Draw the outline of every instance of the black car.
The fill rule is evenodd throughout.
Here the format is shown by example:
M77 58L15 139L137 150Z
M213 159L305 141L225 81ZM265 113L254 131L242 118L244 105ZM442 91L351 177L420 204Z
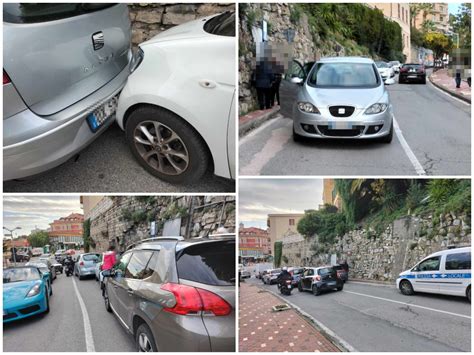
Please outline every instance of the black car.
M334 267L336 270L338 277L344 282L348 281L348 271L343 265L337 264L338 265L334 265Z
M410 64L403 64L400 69L399 76L399 84L408 82L413 81L419 82L426 85L426 71L424 65L420 64L408 63Z
M344 285L343 281L338 277L337 272L335 268L331 266L325 266L323 267L312 267L306 268L302 276L298 285L298 290L301 292L306 291L310 291L316 296L320 295L323 291L327 291L334 290L341 291Z

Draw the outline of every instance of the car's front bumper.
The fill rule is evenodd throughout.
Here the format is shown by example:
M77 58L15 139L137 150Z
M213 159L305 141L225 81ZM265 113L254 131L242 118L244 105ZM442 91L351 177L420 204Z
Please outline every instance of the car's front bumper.
M293 114L294 120L293 125L295 133L301 136L314 138L335 139L373 139L385 136L389 134L392 127L393 115L391 104L385 111L379 114L367 115L355 112L350 117L333 117L328 114L315 114L302 112L295 106L293 110Z
M43 293L41 293L28 299L25 298L25 301L20 304L12 305L4 304L3 309L4 314L3 317L3 323L11 322L17 320L29 317L38 314L45 312L47 309L47 302L45 297Z

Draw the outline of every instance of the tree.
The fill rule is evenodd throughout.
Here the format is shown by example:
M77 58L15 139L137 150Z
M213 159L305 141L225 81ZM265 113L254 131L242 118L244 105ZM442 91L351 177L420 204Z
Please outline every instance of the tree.
M441 33L437 32L429 32L424 35L424 43L429 49L433 50L435 59L441 59L444 53L449 53L453 46L452 40L447 36Z
M45 231L36 231L38 232L31 233L27 238L27 239L32 248L38 247L42 247L49 244L49 236L47 232Z
M434 8L434 4L430 3L411 3L409 4L410 10L411 26L416 28L417 27L416 18L421 11L423 14L423 18L422 25L426 20L428 15L433 13Z
M453 27L453 31L459 35L459 44L461 48L471 48L471 3L463 3L460 7L458 13L454 16L450 16L450 23Z

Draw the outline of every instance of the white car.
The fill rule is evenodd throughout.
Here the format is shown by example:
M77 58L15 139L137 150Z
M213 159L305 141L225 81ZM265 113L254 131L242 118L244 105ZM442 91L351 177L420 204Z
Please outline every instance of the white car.
M384 81L395 76L395 72L393 68L388 65L389 64L383 61L376 61L375 63L380 75Z
M161 33L148 41L142 43L131 64L131 74L120 96L116 115L118 124L126 133L127 142L135 157L149 172L163 180L174 183L186 183L195 181L202 177L208 170L213 169L214 174L227 178L235 179L235 117L236 93L235 70L236 66L235 55L236 42L235 31L235 12L227 12L220 14L189 22Z
M402 272L396 282L398 288L402 294L411 295L417 292L421 292L441 294L467 297L470 302L471 298L471 247L464 247L440 251L432 254L422 260L409 270Z

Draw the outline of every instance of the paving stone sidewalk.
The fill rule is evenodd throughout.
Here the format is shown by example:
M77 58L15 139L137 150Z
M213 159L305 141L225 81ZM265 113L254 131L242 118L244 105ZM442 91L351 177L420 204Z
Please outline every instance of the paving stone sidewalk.
M250 112L245 115L239 117L239 136L243 136L253 129L257 128L259 126L263 123L270 118L280 110L280 105L276 105L269 109L263 110L259 110Z
M430 77L431 82L441 89L449 93L454 96L469 102L471 102L471 89L465 80L462 80L460 88L456 88L456 86L454 78L448 75L447 69L441 69L432 73Z
M246 352L340 352L341 350L337 347L311 324L293 309L277 312L272 311L273 306L284 304L282 300L254 285L250 285L245 283L241 283L239 291L239 352Z

